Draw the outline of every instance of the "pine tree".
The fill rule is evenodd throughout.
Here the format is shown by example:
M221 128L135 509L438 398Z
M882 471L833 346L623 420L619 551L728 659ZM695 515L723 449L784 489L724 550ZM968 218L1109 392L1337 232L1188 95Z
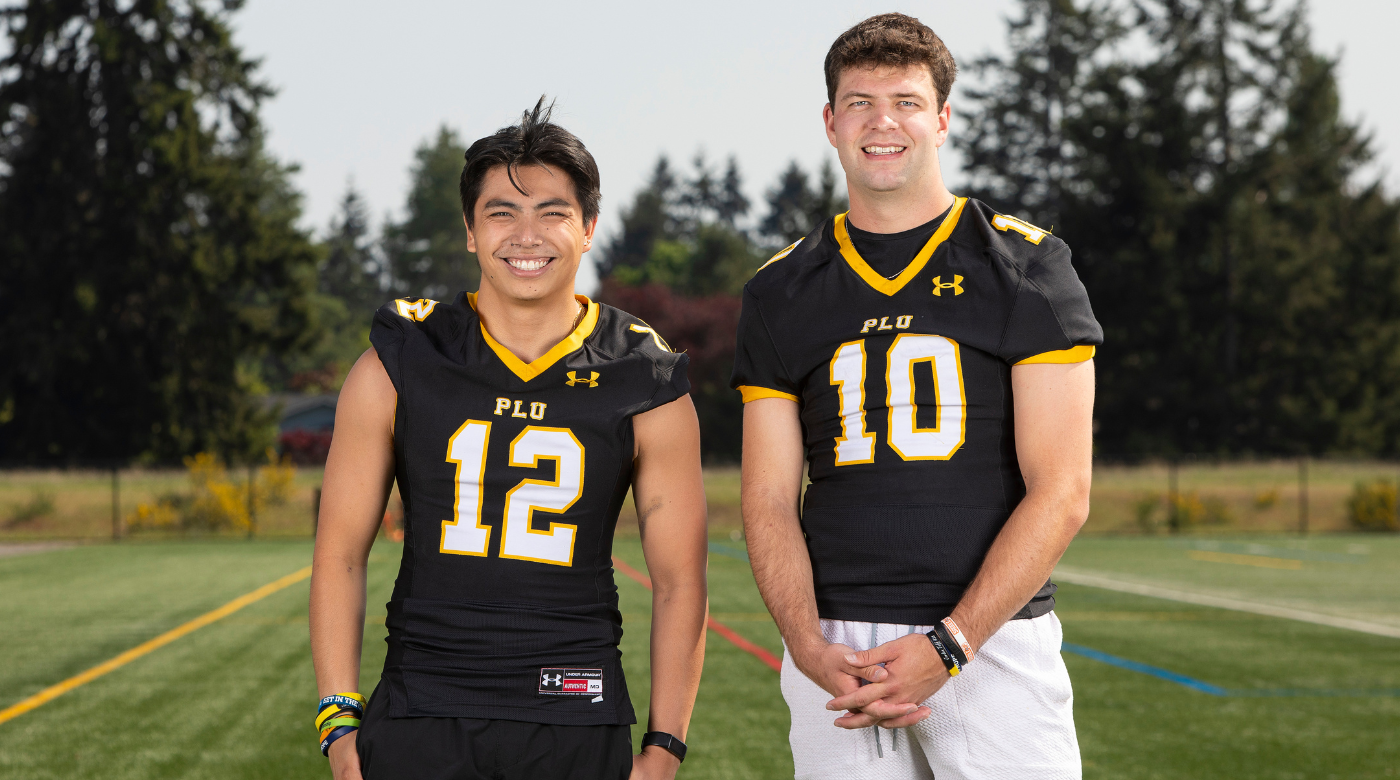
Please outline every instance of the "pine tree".
M632 206L623 209L620 219L622 229L609 241L598 262L599 278L606 278L619 268L639 269L646 264L657 241L674 239L677 232L676 219L672 213L677 181L666 156L662 155L658 159L646 186L635 195Z
M0 10L10 49L0 66L0 325L6 336L0 360L0 458L56 461L144 458L165 462L204 449L233 459L251 457L271 441L274 430L252 396L261 390L256 368L269 355L293 351L317 337L312 304L317 253L309 237L295 226L301 210L286 168L266 154L257 107L271 92L232 40L229 17L242 3L87 0L39 0Z
M849 208L846 199L838 194L835 172L829 160L824 161L819 172L819 184L813 188L808 174L794 159L780 175L778 182L765 194L769 209L759 226L760 232L771 239L776 247L786 246L810 233L818 225Z
M383 268L370 233L371 229L367 208L363 199L353 185L349 184L342 198L338 215L332 218L326 243L326 254L318 270L318 288L320 292L342 300L349 309L367 320L374 309L383 302L382 280Z
M459 191L459 184L466 149L455 132L443 126L432 141L418 146L410 173L410 189L406 204L406 216L402 222L389 222L384 229L383 245L390 272L392 295L396 297L425 297L437 300L451 300L459 291L475 289L479 280L479 268L475 255L469 251Z
M1301 7L1242 0L1170 0L1138 4L1133 24L1153 45L1130 59L1103 47L1121 30L1109 7L1080 8L1062 0L1025 0L1022 18L1012 25L1013 56L978 64L991 77L964 139L977 194L999 209L1048 223L1069 243L1107 339L1099 357L1098 442L1108 454L1360 452L1393 453L1400 447L1397 326L1393 294L1400 271L1396 206L1377 185L1357 181L1357 172L1370 153L1361 131L1340 118L1333 63L1312 52ZM1058 95L1064 110L1048 110L1049 95ZM1051 60L1074 64L1053 70ZM1068 54L1045 55L1057 46Z

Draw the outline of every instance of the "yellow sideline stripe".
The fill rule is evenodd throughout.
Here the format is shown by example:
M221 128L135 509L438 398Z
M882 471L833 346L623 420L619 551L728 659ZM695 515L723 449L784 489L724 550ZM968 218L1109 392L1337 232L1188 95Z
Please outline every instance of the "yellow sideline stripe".
M163 634L126 651L99 665L50 687L5 709L0 711L0 724L34 709L61 695L108 673L188 634L217 621L289 586L308 578L313 568L308 566L235 599L220 607Z
M1188 557L1195 560L1280 569L1297 570L1303 568L1302 560L1261 556L1227 553L1208 551L1193 550L1188 552Z

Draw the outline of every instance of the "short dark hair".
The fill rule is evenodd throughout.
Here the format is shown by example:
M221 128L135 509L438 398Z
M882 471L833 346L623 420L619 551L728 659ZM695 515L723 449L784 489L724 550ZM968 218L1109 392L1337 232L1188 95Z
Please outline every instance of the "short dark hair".
M522 165L549 165L564 171L573 181L576 196L582 208L584 224L591 222L598 216L601 197L599 172L594 158L579 139L567 130L551 122L553 104L545 105L545 96L541 96L534 108L523 112L520 124L502 128L493 134L476 140L465 153L465 163L460 177L459 190L463 212L469 226L473 225L474 206L479 197L483 180L491 169L504 165L510 181L521 194L526 194L515 178L515 171Z
M899 13L885 13L865 19L840 35L829 49L824 66L829 103L834 107L836 91L841 74L850 67L902 66L925 65L929 70L937 93L938 108L941 112L956 77L957 69L953 57L939 37L916 18Z

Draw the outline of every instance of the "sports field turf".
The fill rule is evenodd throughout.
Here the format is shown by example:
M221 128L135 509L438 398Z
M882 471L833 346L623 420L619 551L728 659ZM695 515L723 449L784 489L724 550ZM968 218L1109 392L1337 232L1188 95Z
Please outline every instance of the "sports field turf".
M1400 639L1075 585L1063 585L1058 608L1069 644L1136 668L1130 669L1067 651L1086 778L1380 778L1400 775ZM329 778L310 720L315 698L306 631L306 581L298 582L0 726L0 778ZM0 710L310 563L310 543L302 541L207 541L95 545L0 559ZM1066 566L1128 580L1302 607L1400 625L1400 538L1346 535L1298 542L1284 538L1239 543L1162 539L1080 539L1066 556ZM786 717L774 671L710 631L705 674L689 740L693 750L680 775L685 778L790 778ZM711 614L753 642L777 652L782 647L752 583L740 542L718 539L711 561ZM368 693L383 661L383 606L397 568L398 546L380 542L373 553L362 687ZM649 593L619 575L625 621L624 660L639 715L647 709L646 640ZM636 538L621 538L616 552L633 567L645 568ZM1180 675L1226 695L1206 693L1156 674Z

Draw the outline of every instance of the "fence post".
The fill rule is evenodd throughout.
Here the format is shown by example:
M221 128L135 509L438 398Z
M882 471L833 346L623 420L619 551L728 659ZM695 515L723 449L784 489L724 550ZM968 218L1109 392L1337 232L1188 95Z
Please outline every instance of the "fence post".
M1181 523L1179 514L1180 506L1178 491L1178 461L1173 457L1168 463L1168 527L1173 534L1179 532Z
M122 527L120 509L119 465L113 465L111 469L112 521L112 537L114 541L119 541L122 536Z
M1299 533L1305 536L1308 532L1309 517L1308 494L1308 460L1305 456L1299 459Z
M250 463L247 467L247 507L249 519L248 536L250 540L255 537L256 527L255 486L255 467Z

